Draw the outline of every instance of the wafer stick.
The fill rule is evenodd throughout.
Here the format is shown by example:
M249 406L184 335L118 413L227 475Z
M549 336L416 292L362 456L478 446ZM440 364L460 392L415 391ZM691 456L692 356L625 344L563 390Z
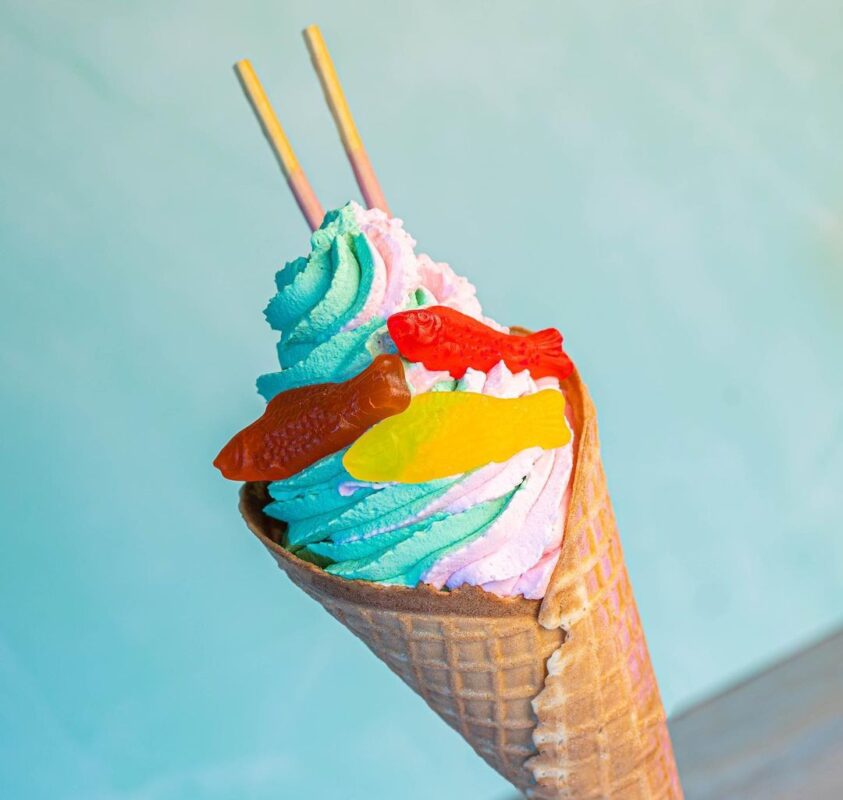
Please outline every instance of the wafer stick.
M336 71L319 28L315 25L310 25L302 32L322 87L325 97L336 124L345 150L352 167L357 182L367 206L379 208L390 215L389 208L364 147L339 81Z
M321 223L324 216L324 210L303 171L284 131L249 60L240 60L234 66L234 71L284 174L298 205L311 229L316 230Z

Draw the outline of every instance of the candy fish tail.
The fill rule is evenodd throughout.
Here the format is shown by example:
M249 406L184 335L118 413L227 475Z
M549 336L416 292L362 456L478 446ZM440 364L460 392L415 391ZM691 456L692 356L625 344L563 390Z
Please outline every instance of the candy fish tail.
M558 355L562 348L563 336L556 328L548 328L528 335L527 339L536 350L544 355Z
M537 441L542 440L544 449L553 449L564 446L570 442L572 434L565 418L565 397L561 392L554 389L546 389L534 394L525 396L517 401L525 418L529 420L530 427L537 432Z
M562 349L563 337L559 331L553 328L548 328L529 335L527 338L531 346L535 349L539 356L540 363L562 381L572 374L574 367L573 362Z

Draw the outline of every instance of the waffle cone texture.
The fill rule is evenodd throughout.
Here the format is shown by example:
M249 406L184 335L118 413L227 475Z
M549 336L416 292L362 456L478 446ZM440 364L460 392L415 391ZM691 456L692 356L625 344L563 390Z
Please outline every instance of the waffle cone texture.
M408 588L341 579L295 557L282 546L284 525L261 513L269 499L265 484L245 484L241 493L241 510L249 528L257 535L292 581L347 627L414 690L494 768L530 798L584 800L681 800L682 796L664 712L628 576L601 463L594 405L576 372L563 386L574 417L575 439L574 482L560 557L543 601L498 597L473 586L442 592L427 586Z

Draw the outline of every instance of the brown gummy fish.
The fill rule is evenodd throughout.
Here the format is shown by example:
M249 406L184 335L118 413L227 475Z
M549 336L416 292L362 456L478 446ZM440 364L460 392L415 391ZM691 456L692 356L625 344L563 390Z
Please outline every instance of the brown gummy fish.
M410 401L410 393L405 378L401 357L394 355L380 355L365 370L345 382L317 384L286 390L270 400L263 415L232 438L215 459L214 464L227 479L242 481L272 481L287 478L324 457L347 447L374 424L407 408Z

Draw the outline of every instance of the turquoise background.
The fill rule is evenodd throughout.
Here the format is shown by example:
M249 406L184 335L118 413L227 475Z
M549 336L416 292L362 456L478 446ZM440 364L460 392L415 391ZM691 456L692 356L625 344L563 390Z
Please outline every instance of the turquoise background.
M834 626L843 616L843 321L843 13L839 2L484 3L77 2L0 0L0 365L2 376L0 607L0 797L109 800L426 797L505 798L507 786L356 640L284 579L237 518L235 489L209 465L228 435L261 410L253 379L273 367L274 337L261 316L278 264L305 251L308 235L231 72L236 58L252 58L325 205L358 196L298 32L306 23L321 23L391 205L426 251L472 278L489 313L507 323L560 326L600 408L605 461L630 568L667 707L676 710Z

